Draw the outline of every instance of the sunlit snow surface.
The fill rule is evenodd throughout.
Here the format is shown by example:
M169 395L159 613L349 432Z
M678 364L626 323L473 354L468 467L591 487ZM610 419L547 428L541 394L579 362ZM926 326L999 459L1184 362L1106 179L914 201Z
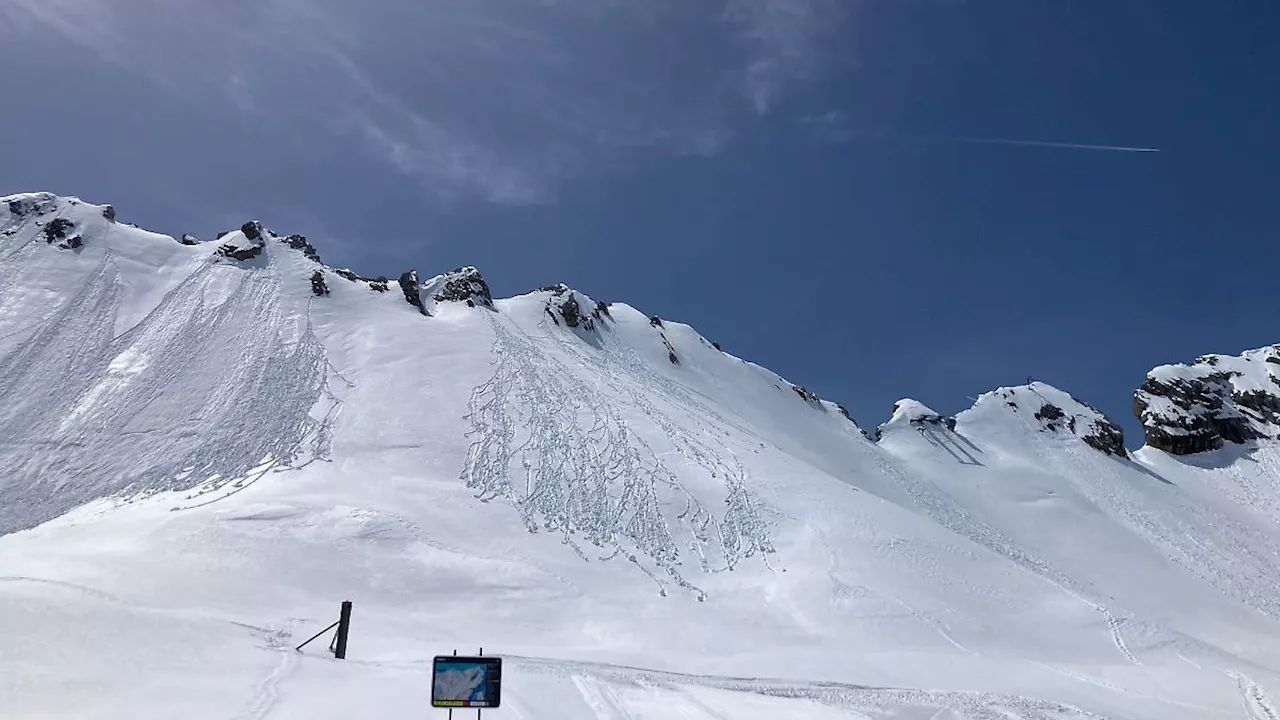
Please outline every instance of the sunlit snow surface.
M1108 456L1035 419L1037 397L1084 418L1089 410L1044 383L992 393L948 424L888 422L874 444L831 403L809 401L777 375L717 350L690 328L616 303L591 329L566 327L547 312L548 290L497 302L495 309L439 301L425 317L393 286L386 294L323 268L329 296L314 297L310 277L321 267L270 235L262 255L242 262L218 255L219 241L189 246L106 219L99 205L26 195L46 211L15 214L0 200L0 352L0 718L326 718L431 716L431 657L447 651L504 655L504 705L484 717L589 720L811 718L998 719L1019 718L1280 718L1280 448L1267 444L1178 459L1146 448L1129 460ZM291 647L334 621L342 599L355 602L348 661L331 660L319 639L300 654ZM67 217L84 244L70 249L45 240L52 218Z

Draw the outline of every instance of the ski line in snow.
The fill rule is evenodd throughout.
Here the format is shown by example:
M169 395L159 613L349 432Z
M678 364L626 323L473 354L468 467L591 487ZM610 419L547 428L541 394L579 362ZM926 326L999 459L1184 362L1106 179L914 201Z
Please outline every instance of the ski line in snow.
M1077 681L1108 690L1120 694L1140 698L1148 701L1176 706L1210 713L1225 714L1222 710L1201 705L1163 698L1133 691L1098 678L1085 675L1048 663L1032 660L1031 663L1058 673Z
M921 513L943 527L1008 560L1020 569L1048 583L1067 595L1101 613L1106 619L1108 635L1113 645L1131 664L1142 665L1141 661L1130 651L1120 631L1120 622L1108 608L1071 587L1069 578L1053 568L1049 563L1035 556L996 528L973 515L943 488L931 481L927 484L904 472L885 457L877 457L875 461L885 475L894 479L907 494Z
M1246 716L1250 720L1280 720L1280 713L1271 699L1259 685L1246 675L1235 671L1227 670L1227 674L1235 680L1240 692Z
M745 693L777 698L812 700L823 704L881 716L889 708L950 708L959 710L967 720L1065 720L1070 717L1088 720L1119 720L1063 703L1023 696L983 692L951 691L868 685L830 681L810 681L760 677L747 677L686 673L601 662L568 660L507 654L503 654L504 661L512 668L570 678L588 678L634 686L676 691L691 686ZM427 667L434 661L424 659L386 662L351 660L345 662L374 667Z
M1026 697L986 693L869 686L837 682L801 681L755 677L739 677L680 673L604 663L554 660L523 656L503 655L515 665L529 671L574 676L589 676L610 681L671 690L690 685L780 698L805 699L864 712L875 712L894 707L949 707L962 709L966 718L977 720L1006 720L1011 717L1029 720L1046 720L1070 717L1102 720L1106 717L1066 704ZM1011 716L1007 709L1020 714Z
M276 653L280 656L280 660L260 682L254 696L250 701L247 710L238 716L236 720L264 720L279 702L279 685L292 675L298 663L298 655L289 648L281 646L274 637L269 635L268 639Z

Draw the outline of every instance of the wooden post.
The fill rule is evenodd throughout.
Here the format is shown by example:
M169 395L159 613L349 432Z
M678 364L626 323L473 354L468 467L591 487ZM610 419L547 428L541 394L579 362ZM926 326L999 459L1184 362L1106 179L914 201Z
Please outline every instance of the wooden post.
M345 659L346 655L352 607L352 601L344 601L341 606L341 612L338 627L335 654L336 659Z

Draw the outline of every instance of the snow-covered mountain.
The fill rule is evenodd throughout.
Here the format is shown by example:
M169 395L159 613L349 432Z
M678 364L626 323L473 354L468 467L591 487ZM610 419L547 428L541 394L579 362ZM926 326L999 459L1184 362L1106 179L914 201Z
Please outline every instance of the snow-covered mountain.
M693 328L556 284L512 299L495 299L477 269L376 279L326 265L305 237L277 235L254 221L209 241L158 235L119 222L111 208L41 193L0 199L0 718L339 718L429 714L431 656L481 647L506 657L504 704L494 717L581 720L812 718L1279 718L1280 676L1280 346L1154 369L1134 399L1149 444L1130 453L1119 427L1071 394L1040 382L992 391L954 418L905 399L873 434L864 433L840 406L706 341ZM291 647L328 624L342 599L356 603L348 661Z

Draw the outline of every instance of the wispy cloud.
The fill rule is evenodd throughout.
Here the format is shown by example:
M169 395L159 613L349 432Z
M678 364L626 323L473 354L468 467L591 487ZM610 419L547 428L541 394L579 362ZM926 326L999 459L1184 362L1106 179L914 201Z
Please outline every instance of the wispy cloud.
M844 113L836 110L830 110L823 113L804 115L797 120L798 124L810 134L815 139L828 142L845 142L854 138L854 132L848 118Z
M603 171L635 149L707 156L722 152L750 123L751 115L770 112L788 86L819 74L829 50L829 30L847 17L848 0L717 0L712 4L675 0L381 0L357 4L333 0L179 0L125 5L107 0L5 0L4 12L57 34L205 109L215 103L284 129L293 137L331 136L399 175L412 177L435 197L521 204L549 201L566 178Z
M797 81L809 79L821 70L830 59L828 43L854 11L855 0L731 0L726 13L728 19L739 26L741 35L749 50L743 74L744 91L756 112L762 114L771 109L781 90Z

